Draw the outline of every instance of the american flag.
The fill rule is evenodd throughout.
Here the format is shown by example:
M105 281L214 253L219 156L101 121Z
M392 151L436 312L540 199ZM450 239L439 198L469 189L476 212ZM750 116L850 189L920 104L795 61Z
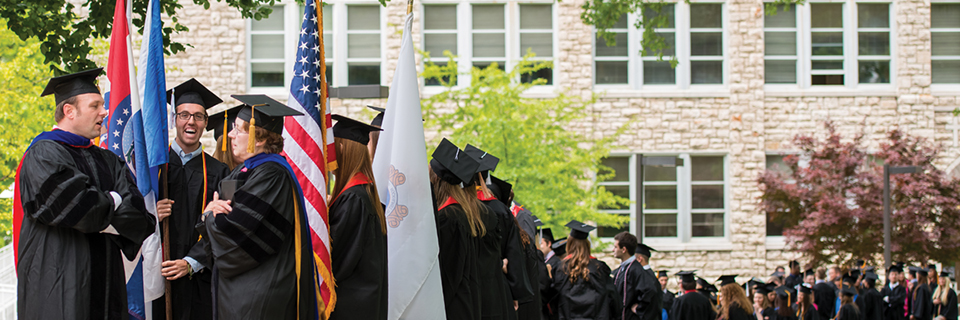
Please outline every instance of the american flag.
M336 158L334 152L331 114L326 93L327 87L322 36L322 8L317 0L307 0L298 42L294 76L290 85L290 94L287 102L288 106L306 115L286 118L283 135L285 139L284 150L288 161L296 174L304 193L306 213L310 231L311 241L316 261L319 291L319 310L321 319L328 319L336 300L335 286L331 266L329 227L326 197L328 172L336 169Z

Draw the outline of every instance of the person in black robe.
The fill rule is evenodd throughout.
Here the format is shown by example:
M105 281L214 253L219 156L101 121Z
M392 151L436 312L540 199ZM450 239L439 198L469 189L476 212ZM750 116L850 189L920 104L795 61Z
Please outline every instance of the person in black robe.
M207 110L223 101L195 79L190 79L167 92L167 99L174 103L177 135L169 150L168 163L160 168L161 183L166 183L169 187L161 189L157 209L161 223L169 223L169 238L161 240L170 244L169 260L162 262L161 274L171 282L172 319L212 319L211 272L205 272L211 264L195 226L204 210L204 206L211 201L220 181L229 173L227 166L203 151L200 140L203 129L214 129L222 126L211 126L213 118L207 116ZM166 298L160 298L153 301L153 318L166 319Z
M774 304L775 316L776 320L798 320L799 318L792 306L793 305L792 300L795 300L797 295L797 291L790 287L784 286L775 287L775 300Z
M712 305L716 308L718 303L718 299L716 293L718 291L716 287L704 279L699 277L698 277L696 282L697 284L697 291L701 294L708 298Z
M323 308L316 294L332 285L327 279L318 279L328 272L323 264L316 263L305 209L303 192L293 171L286 159L278 153L283 150L282 130L285 116L302 114L264 95L232 95L244 104L237 116L233 130L229 132L234 154L242 162L222 181L213 201L208 204L197 228L205 240L205 249L213 261L214 319L308 319L319 313L328 313L332 310Z
M935 314L943 320L958 320L958 305L957 294L951 287L950 274L947 272L941 272L940 276L938 290L934 291L933 299L934 307L936 310Z
M775 285L771 283L758 286L755 292L753 302L754 300L754 314L757 320L776 320L776 310L767 297L767 294L773 292Z
M383 320L387 318L388 305L387 232L385 215L373 176L371 158L367 147L370 137L369 133L380 129L340 115L332 115L337 122L333 127L338 168L333 173L337 178L333 191L335 199L330 206L328 217L331 237L331 260L333 275L337 285L337 304L329 319L360 319Z
M929 288L932 292L936 292L939 285L939 281L936 264L928 264L927 268L928 272L928 280Z
M524 250L526 254L526 259L525 263L527 275L528 284L533 291L533 295L529 298L519 302L517 313L519 320L526 320L541 319L542 301L540 283L540 278L541 274L546 272L546 266L542 252L536 248L533 239L526 237L526 233L521 233L521 241L524 246Z
M562 262L561 257L565 256L566 238L562 238L555 241L550 228L542 229L541 252L546 251L545 264L545 273L541 274L540 279L540 284L542 307L542 319L556 320L558 318L557 309L557 300L555 296L548 293L552 290L553 275L553 271L558 270Z
M567 241L567 251L565 256L557 269L553 271L551 295L557 297L557 313L559 319L593 319L600 320L617 319L620 307L615 298L616 293L610 278L610 270L608 266L590 255L590 243L588 239L589 234L595 227L576 221L572 221L565 226L571 228L570 236Z
M865 274L862 283L862 289L860 295L861 299L863 302L863 308L861 309L862 319L872 320L873 319L883 319L883 297L880 292L876 289L876 281L880 278L874 273L870 272Z
M858 294L852 287L844 285L841 291L841 306L835 320L860 320L861 318L859 308L854 301L854 297Z
M662 289L654 273L646 268L638 256L646 260L651 254L651 248L643 244L638 244L635 236L627 232L621 232L614 237L614 255L623 261L614 273L614 285L621 300L622 309L619 313L621 319L637 319L648 320L653 319L658 320L662 319L662 302L663 296Z
M522 205L512 200L508 206L510 210L518 222L520 229L526 232L531 239L535 239L536 238L535 234L537 227L536 225L538 220L531 212ZM512 189L510 193L512 199Z
M813 299L815 295L812 287L808 283L804 283L799 286L797 303L793 305L794 312L797 316L799 320L820 320L820 314L816 311L818 311L814 306Z
M662 303L662 318L665 320L672 319L669 313L676 298L676 293L673 292L667 289L668 285L669 277L667 270L661 270L657 272L658 276L658 280L661 286L663 294Z
M430 177L434 194L439 250L439 264L446 319L480 320L480 286L478 265L479 245L478 237L482 237L485 231L479 217L487 209L476 198L471 182L479 165L478 161L468 156L459 156L465 153L446 139L443 139L433 154L430 163Z
M690 271L682 271L676 274L680 277L681 287L684 291L675 301L670 312L671 319L680 320L713 320L717 319L717 312L713 305L707 297L701 294L696 291L696 282L694 278L694 273Z
M796 289L796 286L803 282L804 275L801 273L800 266L799 262L795 260L791 260L788 265L791 272L783 279L783 285L789 287Z
M905 286L901 279L901 274L903 270L897 265L892 265L887 270L887 283L883 287L880 292L883 301L882 310L884 320L902 320L906 319L904 306L907 295Z
M817 275L820 277L819 282L813 286L814 298L814 303L817 307L817 312L819 313L820 319L830 319L836 314L832 314L835 309L835 305L837 292L835 287L829 279L823 279L826 275L822 268L821 268Z
M103 69L99 68L51 79L41 95L55 94L57 128L38 135L27 149L18 168L15 183L13 231L17 277L17 314L20 319L117 319L127 317L127 297L122 253L127 259L134 259L144 240L156 230L156 218L146 210L143 197L123 159L111 152L94 145L90 140L100 135L103 120L107 113L103 106L104 102L94 81Z
M729 320L757 320L753 314L753 308L742 287L736 283L735 279L737 275L725 275L720 277L721 285L720 290L722 298L721 309L718 319Z
M912 305L911 312L911 320L930 320L933 318L934 314L932 299L932 292L929 287L927 279L928 273L928 269L918 269L918 284L913 292L911 292Z

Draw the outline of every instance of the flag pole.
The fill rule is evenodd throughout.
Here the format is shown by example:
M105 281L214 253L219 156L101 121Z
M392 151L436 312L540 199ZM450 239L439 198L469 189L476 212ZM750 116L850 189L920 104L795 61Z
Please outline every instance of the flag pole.
M408 0L407 3L407 13L408 15L412 13L413 5L413 0Z
M170 256L169 217L162 222L162 261L170 261ZM170 281L164 278L165 313L167 320L172 320L172 286ZM162 188L165 199L169 199L169 182L168 178L169 174L169 163L165 166L164 174L162 175Z

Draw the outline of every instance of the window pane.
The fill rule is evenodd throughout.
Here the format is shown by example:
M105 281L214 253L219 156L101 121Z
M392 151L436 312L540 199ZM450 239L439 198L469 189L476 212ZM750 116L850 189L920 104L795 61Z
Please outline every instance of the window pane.
M348 6L348 30L380 30L380 6Z
M769 28L792 28L796 27L796 19L797 13L795 4L791 4L785 8L782 6L779 7L777 13L773 15L764 14L764 27Z
M325 70L326 81L328 84L333 83L333 66L327 62Z
M616 45L608 46L606 41L602 37L597 37L596 42L596 56L600 57L603 56L624 56L624 57L628 55L628 48L629 46L627 33L617 33L615 35Z
M270 7L274 10L268 17L260 20L251 20L251 31L284 31L284 7L280 6Z
M692 201L692 209L720 209L724 208L724 185L691 185Z
M609 157L601 160L602 165L610 168L610 170L601 170L598 174L603 175L610 174L612 169L614 176L609 178L603 181L618 181L623 182L630 181L629 170L629 157Z
M811 32L812 52L813 55L843 55L843 36L842 32Z
M834 70L843 69L843 60L832 60L834 61L826 60L813 60L812 63L812 70Z
M284 63L251 63L251 85L254 87L284 87Z
M691 84L721 84L723 72L722 61L691 61Z
M664 42L664 46L662 50L664 57L673 56L676 48L675 41L675 32L658 32L657 34L663 38ZM656 56L658 52L654 51L648 49L648 52L644 53L643 56ZM646 47L649 48L649 46Z
M322 10L323 14L322 16L323 20L323 24L324 30L329 31L333 30L333 25L332 27L333 21L332 17L333 13L333 9L332 5L323 5Z
M787 165L784 161L785 156L777 155L766 155L766 161L765 166L767 170L783 173L787 175L791 175L792 171Z
M783 236L784 224L781 222L775 220L774 216L769 213L766 213L766 236Z
M692 214L692 236L697 237L722 237L724 234L724 223L723 219L724 215L723 213L714 213L710 214Z
M932 28L960 28L960 4L954 3L947 4L945 3L934 3L931 7L932 18L931 21Z
M327 60L328 59L332 59L333 57L334 48L332 44L333 42L333 33L324 32L323 36L324 50L324 54Z
M814 28L842 28L842 4L836 3L813 3L811 6L811 26Z
M890 55L890 36L888 32L859 32L859 55Z
M797 32L764 32L765 51L765 55L796 55L797 51Z
M427 86L437 86L441 85L440 79L436 77L432 77L428 78L424 78L424 84ZM448 82L448 83L453 80L451 75L446 75L441 77L443 81ZM441 68L446 66L448 62L438 62L440 63L435 62L436 65ZM452 84L456 85L456 81Z
M348 37L348 57L353 58L380 58L380 34L350 34Z
M284 49L283 35L251 35L251 59L283 59Z
M548 33L520 33L520 48L519 55L522 56L526 55L528 48L538 57L552 57L553 50L552 41L552 34Z
M473 67L476 68L481 69L485 69L495 63L497 64L497 68L501 70L501 71L505 70L505 62L501 61L497 61L499 62L477 62L473 63Z
M677 229L676 214L643 214L644 222L644 237L677 237Z
M956 60L934 60L932 63L932 79L933 83L960 83L960 61Z
M552 29L552 5L546 4L521 4L519 7L521 19L520 20L520 29Z
M473 29L504 29L504 5L473 5L473 10L472 15L473 19L472 24Z
M858 11L858 26L862 28L885 28L889 27L889 4L877 3L857 3Z
M606 190L616 196L618 196L629 200L630 197L629 186L603 186ZM604 206L598 209L605 210L629 209L629 204L625 204L627 205L608 207L609 206Z
M644 84L675 84L675 71L671 66L669 61L643 61L643 68Z
M629 222L621 226L597 226L597 233L599 237L612 237L616 236L619 232L629 231Z
M932 55L936 56L939 55L960 55L960 32L931 32L932 51Z
M889 83L889 61L859 61L859 83Z
M543 85L552 85L552 68L543 68L534 72L521 74L521 83L530 83L537 79L544 79L547 81Z
M690 9L691 13L690 24L691 28L722 28L722 4L691 4Z
M356 65L352 64L348 66L349 80L349 85L380 84L380 68L379 64L371 65Z
M504 34L500 33L495 34L473 34L473 49L474 57L505 57L505 45Z
M812 85L844 85L844 75L811 75Z
M645 17L657 17L662 16L666 18L665 24L663 26L657 25L657 28L675 28L674 19L674 14L675 12L673 4L668 4L661 7L659 14L654 10L650 8L645 8L643 12L644 19L648 19Z
M796 83L797 79L796 72L796 60L765 60L764 73L765 71L765 83Z
M613 26L612 28L628 28L628 16L624 13Z
M718 56L722 55L722 33L698 33L690 33L691 41L691 55L696 56Z
M712 156L710 157L691 157L691 181L724 181L724 164L722 156Z
M455 5L426 5L424 8L424 29L429 30L435 30L439 29L444 30L453 30L457 29L457 13Z
M629 65L627 61L597 61L595 66L596 70L595 80L597 84L628 84L628 71Z
M677 181L677 171L676 167L666 167L648 166L644 166L643 171L644 181Z
M677 209L677 187L674 185L666 186L644 185L644 209Z
M444 49L450 51L453 55L457 55L457 34L424 34L424 50L430 52L430 56L434 59L443 58Z

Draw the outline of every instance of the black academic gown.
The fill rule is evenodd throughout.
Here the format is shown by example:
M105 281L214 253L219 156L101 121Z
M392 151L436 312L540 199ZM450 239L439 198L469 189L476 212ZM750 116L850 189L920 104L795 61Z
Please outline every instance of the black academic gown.
M811 305L808 310L801 315L799 311L799 304L795 304L791 307L799 320L820 320L821 318L816 308Z
M732 304L728 313L728 318L723 320L756 320L755 315L742 308L736 304Z
M758 318L757 320L777 320L776 309L772 307L769 307L762 310L760 316L763 318Z
M480 319L480 290L479 275L477 267L479 241L471 235L470 225L460 204L455 203L438 209L436 216L439 250L439 262L441 279L446 315L446 319L454 319L475 320Z
M519 302L519 307L517 311L517 316L519 320L528 320L541 319L541 302L542 300L540 286L540 279L541 273L546 273L545 262L542 252L537 249L532 241L524 247L527 259L525 263L528 279L527 277L528 284L534 293L531 297Z
M387 318L388 289L387 238L382 229L375 207L381 205L372 203L364 185L356 185L344 190L330 206L329 219L331 234L331 259L332 269L337 286L337 304L329 319L360 319L383 320Z
M513 299L507 284L507 280L502 270L503 265L502 242L506 228L501 222L502 218L487 204L487 210L481 213L481 218L486 229L486 234L476 240L479 241L477 265L479 274L481 315L481 319L497 319L516 320L516 314L513 308ZM517 258L510 259L508 265L508 272L511 265L518 264L522 267L526 256L522 255ZM502 205L498 200L492 200L491 203L498 203Z
M676 298L676 294L668 290L664 290L663 293L662 304L662 308L667 315L667 319L674 319L670 313L674 302Z
M610 268L604 263L595 259L590 259L587 266L589 272L587 278L580 278L573 280L567 273L565 263L561 263L559 268L553 271L552 295L557 297L557 309L558 319L563 320L588 319L603 320L618 319L619 307L612 298L616 296L610 276Z
M860 311L861 313L861 318L865 320L879 320L883 318L883 297L880 292L873 288L864 288L859 296L863 302L863 306Z
M891 289L889 285L884 285L881 294L883 318L885 320L903 320L909 318L904 315L906 311L904 308L905 300L907 297L906 289L902 283L901 284L892 289Z
M519 232L522 232L509 208L502 202L495 198L486 198L485 200L479 192L477 197L498 217L498 227L501 231L500 246L501 259L508 259L507 270L506 274L500 273L505 280L512 300L520 301L528 299L533 295L533 291L528 284L528 275L526 274L525 257L526 255L522 246ZM510 301L510 310L512 310L512 301Z
M670 312L671 320L714 320L718 317L716 311L707 297L701 294L694 292L690 292L679 296L675 301Z
M788 274L784 279L784 286L791 288L793 288L803 282L803 275L801 274L793 275L795 274Z
M915 294L911 292L912 299L911 304L912 304L911 313L914 316L915 320L931 320L934 315L933 313L932 294L927 283L917 285Z
M296 204L293 200L296 195L293 178L283 166L274 162L266 162L249 170L241 163L223 180L238 180L238 185L231 203L232 211L225 214L205 214L198 228L206 242L208 253L214 260L214 299L216 318L221 319L296 319L298 315L298 301L296 268L295 227Z
M834 316L833 311L835 310L836 294L836 289L828 281L815 284L812 288L814 292L814 303L817 305L819 314L821 319L830 319Z
M949 289L947 301L941 301L941 304L937 308L937 315L942 316L947 320L958 320L958 300L956 292L952 289Z
M562 262L562 260L556 255L554 255L545 261L545 271L540 277L540 284L542 307L542 318L546 320L555 320L558 318L557 309L558 300L556 295L550 294L551 290L552 290L553 280L551 276L554 271L558 270ZM550 266L550 268L547 272L546 266Z
M537 239L536 232L536 224L531 212L522 206L514 202L513 204L514 208L510 208L518 222L520 229L524 231L529 235L530 239Z
M620 266L614 274L614 285L621 301L622 308L619 312L619 317L623 319L654 320L662 320L663 295L662 289L654 273L650 270L645 269L638 261L634 260L628 264ZM633 305L637 305L635 313L633 310Z
M860 320L860 311L854 305L850 304L842 305L835 320Z
M121 251L129 260L135 257L145 239L156 230L156 218L146 211L143 198L125 162L112 152L95 146L84 148L71 146L50 140L40 140L30 147L22 161L19 182L21 203L24 214L18 239L17 290L17 310L19 319L116 319L128 317L125 280ZM122 200L116 207L110 191L118 192ZM100 233L111 225L119 235Z
M230 173L227 166L204 152L183 164L178 154L172 148L169 153L169 163L160 167L161 181L167 180L169 195L163 193L162 187L159 199L170 199L174 201L171 209L172 213L168 218L170 238L162 240L170 243L170 260L178 260L188 256L205 266L201 271L194 270L194 274L171 281L171 290L173 319L211 319L213 310L211 288L211 272L209 268L212 264L205 251L198 232L195 227L199 221L204 205L212 201L214 192L218 189L220 181ZM166 298L161 298L153 301L154 319L166 319L165 312Z

